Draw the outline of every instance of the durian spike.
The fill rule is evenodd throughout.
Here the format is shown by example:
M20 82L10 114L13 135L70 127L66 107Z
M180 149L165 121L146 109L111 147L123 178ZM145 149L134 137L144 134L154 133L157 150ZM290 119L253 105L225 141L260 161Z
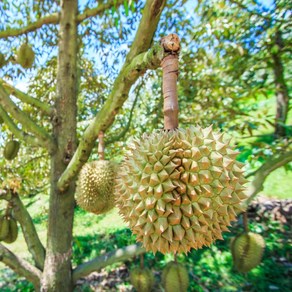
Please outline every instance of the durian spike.
M179 37L175 34L171 34L161 39L161 43L165 51L170 53L162 60L161 64L163 72L163 82L164 110L164 129L169 130L178 129L178 98L177 89L178 67L178 55L180 48L180 42Z
M105 159L104 152L104 147L105 149L104 142L104 132L102 131L100 131L98 135L99 142L98 146L98 150L99 160L103 160Z

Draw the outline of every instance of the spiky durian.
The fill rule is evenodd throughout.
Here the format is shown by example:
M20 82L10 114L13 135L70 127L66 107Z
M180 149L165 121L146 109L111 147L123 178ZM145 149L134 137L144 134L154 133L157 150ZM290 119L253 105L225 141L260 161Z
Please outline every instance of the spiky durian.
M189 284L189 277L188 272L186 268L183 264L175 262L171 262L167 264L162 273L162 283L165 290L165 292L175 292L179 291L182 292L186 292L188 288Z
M5 146L3 156L4 154L5 159L10 160L14 159L16 157L20 147L20 143L18 141L14 140L9 140L6 144Z
M35 58L35 54L33 50L29 44L25 43L23 43L18 50L17 53L16 59L19 64L24 68L27 69L27 68L31 68L34 62Z
M12 217L10 215L7 219L9 227L9 228L7 236L2 240L7 243L11 243L15 242L18 236L18 230L17 221Z
M250 232L244 232L233 239L231 243L231 250L233 259L234 267L240 272L246 273L260 264L265 247L265 243L264 239L261 235Z
M116 168L115 164L109 161L103 160L90 162L85 164L80 172L77 184L76 195L76 200L79 206L85 210L97 214L105 213L114 207L114 196L113 191L114 183L116 172Z
M8 235L9 231L9 222L6 215L0 217L0 241L4 240Z
M153 273L149 269L145 268L134 268L130 273L130 281L134 288L139 292L149 292L152 290L155 281Z
M0 68L2 68L5 64L5 58L4 54L0 53Z
M116 190L117 204L124 219L128 222L133 233L137 234L137 240L143 243L146 250L159 251L163 253L172 252L187 252L192 248L201 248L205 245L208 246L217 239L222 239L221 231L227 231L231 221L234 221L237 213L244 210L241 203L245 197L243 184L247 182L243 175L242 164L235 160L237 152L231 149L229 145L223 141L222 134L213 132L211 127L204 129L198 126L183 130L159 131L149 135L144 135L139 139L135 139L129 148L119 173Z

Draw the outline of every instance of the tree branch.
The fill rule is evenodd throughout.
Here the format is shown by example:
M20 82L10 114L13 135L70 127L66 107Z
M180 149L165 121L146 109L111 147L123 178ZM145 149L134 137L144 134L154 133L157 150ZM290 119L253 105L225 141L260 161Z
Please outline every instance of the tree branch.
M13 209L13 214L16 220L20 223L26 243L27 243L28 249L33 257L37 268L43 270L45 257L45 249L42 244L39 238L33 222L31 217L27 210L20 199L18 194L14 192L10 191L6 191L0 190L0 197L5 199L10 202Z
M19 129L12 119L9 116L0 104L0 115L3 119L5 123L8 127L9 129L18 139L23 141L28 144L35 146L47 147L47 145L44 141L37 138L26 133Z
M73 270L73 282L76 283L76 281L82 277L84 277L95 271L99 270L111 264L121 261L127 260L131 257L137 256L146 252L144 248L143 249L140 245L134 244L133 245L127 246L123 248L118 249L112 252L107 253L87 262L80 265Z
M1 82L3 86L6 91L10 94L18 98L19 99L23 102L31 105L34 106L39 109L46 114L50 116L52 115L53 109L47 104L37 99L32 97L25 93L17 89L8 83L1 79L0 80L0 84Z
M136 82L137 79L145 73L147 69L154 69L158 67L164 55L164 49L159 45L154 45L148 52L140 53L144 50L146 51L150 46L162 11L165 4L165 0L147 0L141 21L133 43L127 56L126 61L114 83L113 88L102 109L98 112L96 116L87 128L82 138L74 155L65 171L59 179L58 184L58 188L61 190L65 190L71 181L78 173L82 166L88 159L99 131L105 131L113 123L115 116L127 98L132 85Z
M273 157L269 160L264 163L254 174L254 178L247 192L248 199L245 201L246 207L250 203L259 192L263 189L263 185L265 181L269 174L278 168L283 166L288 163L292 161L292 151L291 151L284 153L277 157Z
M52 145L53 144L52 139L48 133L42 128L37 125L29 116L19 109L15 103L11 100L8 94L5 90L1 84L0 85L0 105L6 110L17 120L22 124L23 128L32 133L35 134L38 139L42 141L42 144L46 145L47 147Z
M0 39L10 37L14 37L31 32L35 31L45 25L55 24L59 24L60 18L59 13L53 13L53 14L45 16L44 17L39 19L35 22L31 23L24 27L18 28L11 28L4 31L0 31ZM79 23L86 19L97 15L102 13L107 9L111 8L113 6L117 6L121 5L125 1L121 0L110 0L106 3L103 3L98 5L97 7L89 9L86 9L83 13L78 15L77 18L77 22Z
M41 271L26 261L18 257L3 245L0 242L0 260L18 274L22 276L23 276L34 285L36 291L39 291L40 287Z

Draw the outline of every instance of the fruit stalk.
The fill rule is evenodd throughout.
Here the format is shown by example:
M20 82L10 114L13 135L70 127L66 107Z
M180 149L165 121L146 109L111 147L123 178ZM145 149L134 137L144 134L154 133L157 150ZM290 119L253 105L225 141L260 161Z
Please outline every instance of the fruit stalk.
M161 39L161 43L166 53L170 53L162 60L161 64L163 72L163 88L164 106L163 110L164 114L164 130L170 130L178 128L178 109L179 111L178 102L177 86L178 70L178 56L180 48L180 42L179 37L175 34L171 34Z
M105 149L104 140L104 132L102 131L100 131L98 137L99 140L98 149L99 160L105 160L104 149Z

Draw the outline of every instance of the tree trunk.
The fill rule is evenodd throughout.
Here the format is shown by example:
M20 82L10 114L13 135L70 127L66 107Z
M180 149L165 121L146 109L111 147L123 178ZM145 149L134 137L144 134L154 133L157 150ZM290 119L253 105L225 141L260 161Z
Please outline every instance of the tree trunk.
M69 187L63 192L60 192L57 187L57 182L70 160L76 148L76 136L77 98L76 79L77 69L76 65L77 51L77 0L61 0L58 64L57 85L57 95L55 105L55 115L53 119L53 132L55 141L57 146L55 151L51 155L51 186L47 238L47 244L45 264L41 286L41 291L60 291L64 292L73 290L72 278L71 255L72 232L74 211L74 198L75 184L71 183Z
M284 75L284 70L281 58L281 50L283 47L283 43L281 33L279 30L276 34L275 45L279 48L276 52L272 54L273 62L273 67L275 84L276 92L276 108L275 131L275 137L282 137L286 136L286 130L284 124L286 123L288 111L289 99L288 91L287 86L285 82Z

